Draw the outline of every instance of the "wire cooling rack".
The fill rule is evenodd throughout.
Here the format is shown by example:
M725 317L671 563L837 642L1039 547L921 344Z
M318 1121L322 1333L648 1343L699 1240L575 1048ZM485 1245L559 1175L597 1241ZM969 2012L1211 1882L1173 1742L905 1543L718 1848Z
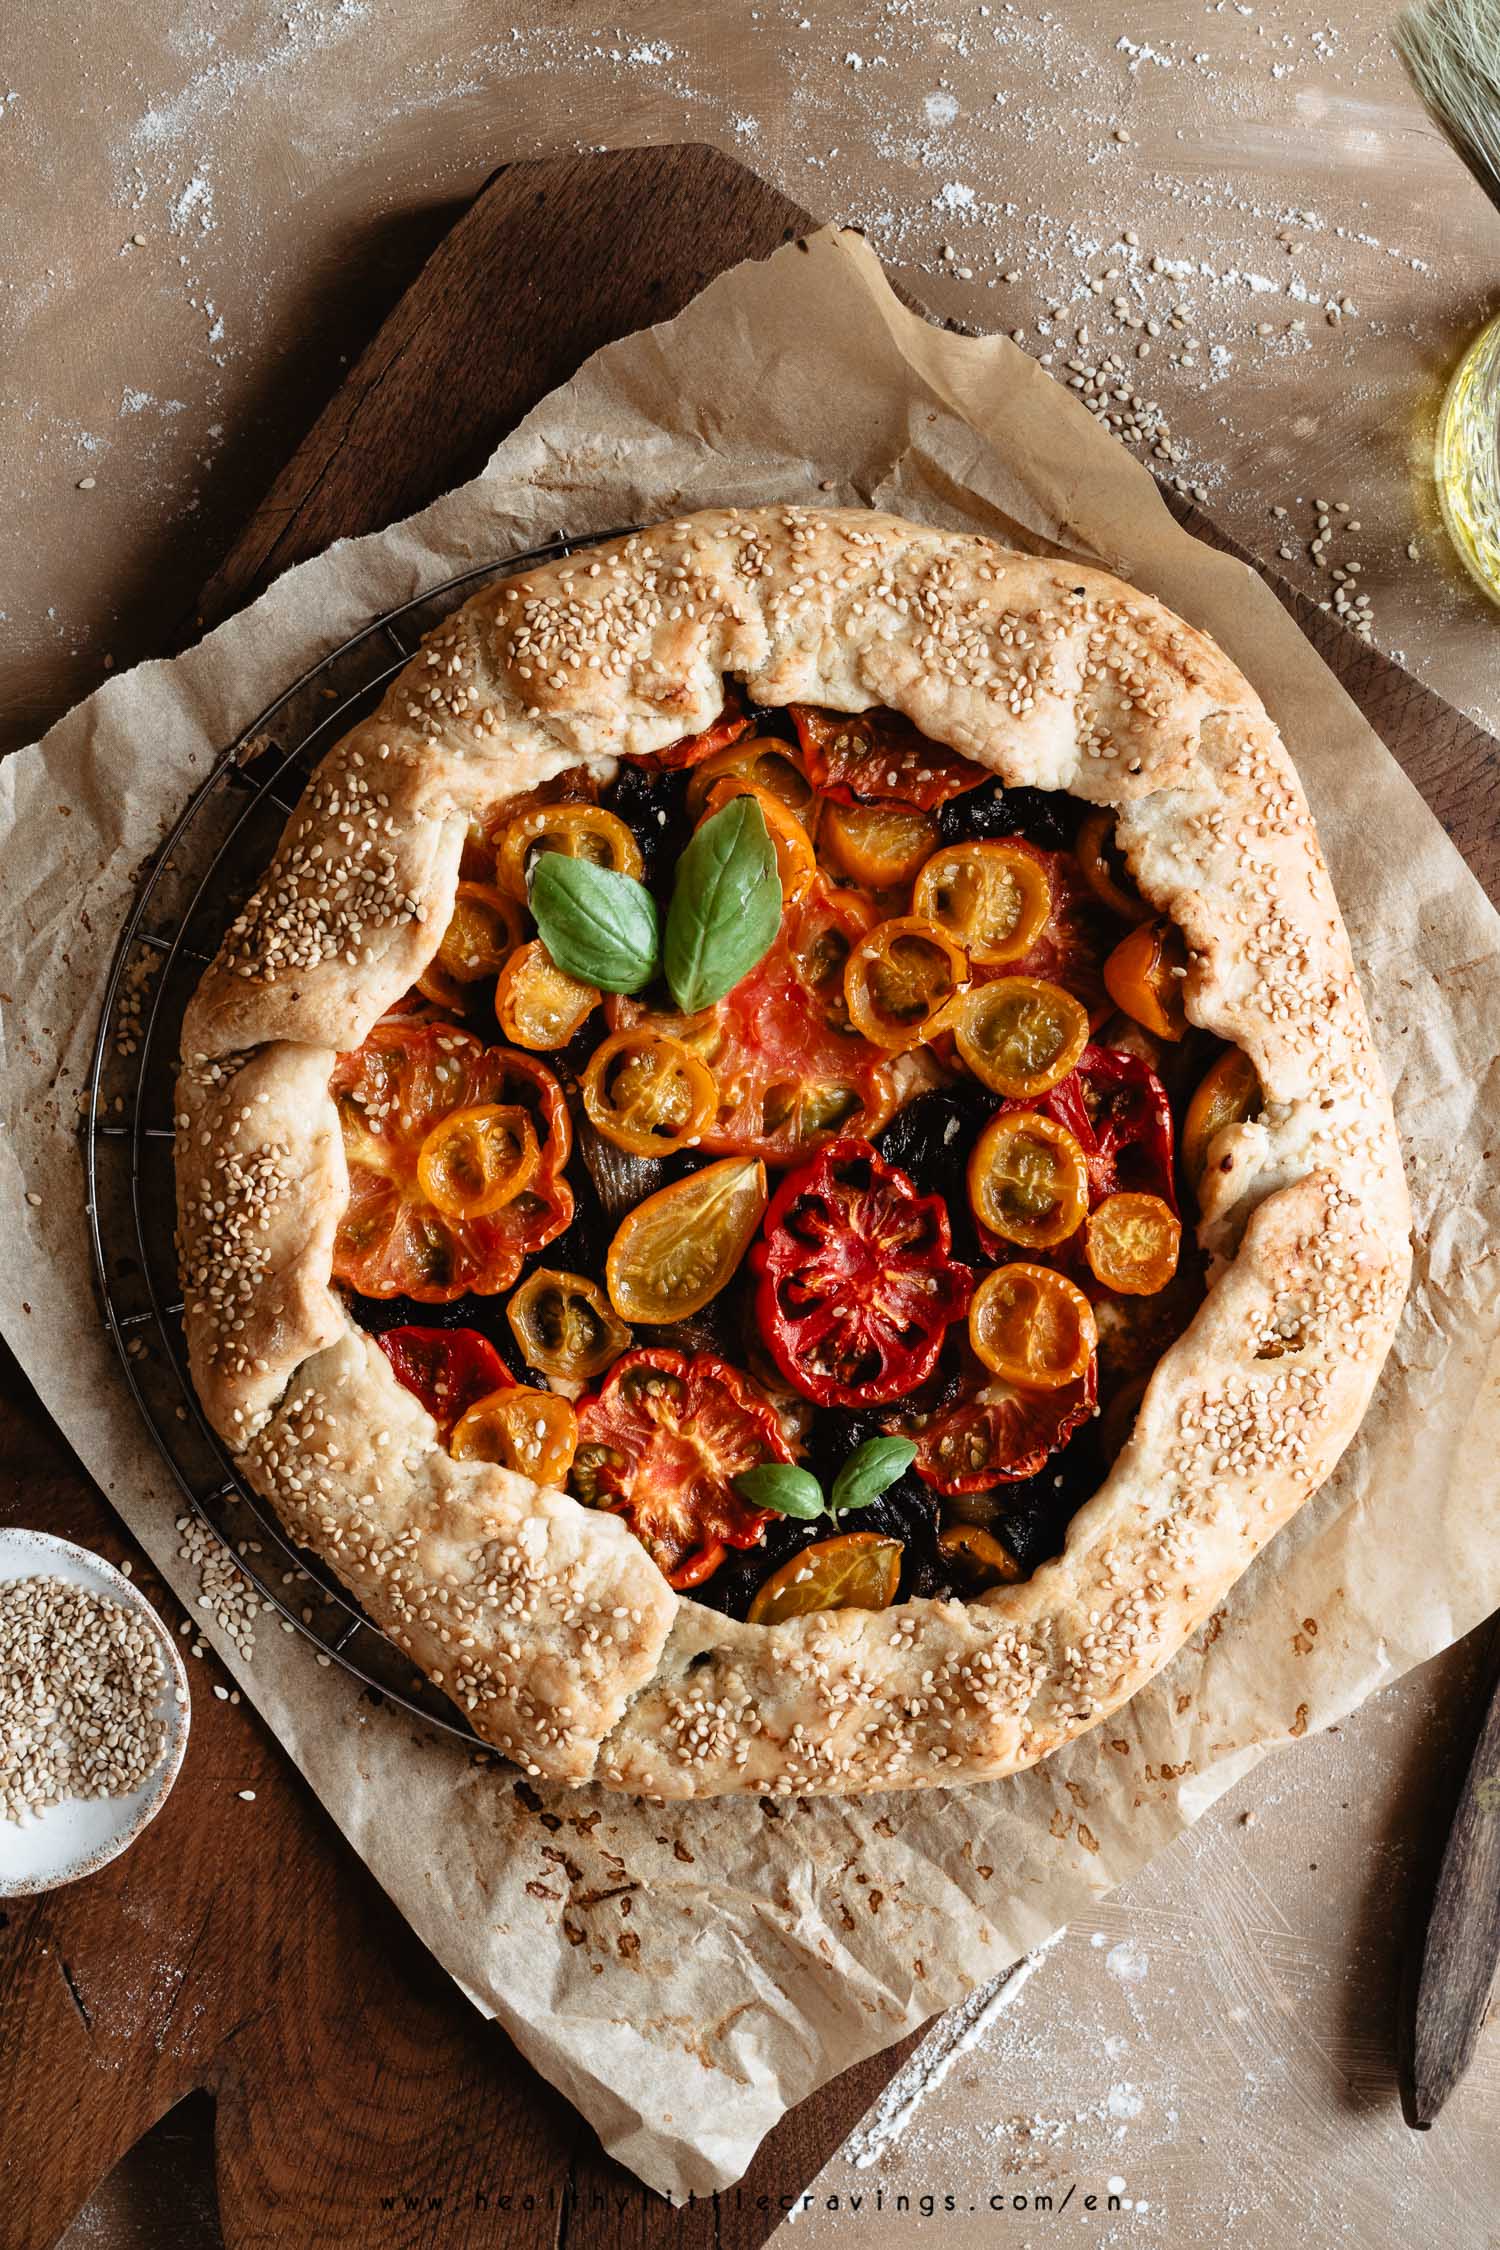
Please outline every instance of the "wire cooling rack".
M102 1312L135 1400L186 1504L230 1551L240 1571L291 1625L364 1685L466 1739L477 1739L459 1711L356 1606L324 1565L290 1542L273 1511L250 1487L202 1413L188 1374L174 1238L173 1095L182 1015L206 964L268 863L284 825L324 751L373 707L428 631L483 585L621 533L552 543L464 573L377 619L324 658L270 703L216 761L143 875L112 961L93 1053L85 1132L88 1215Z

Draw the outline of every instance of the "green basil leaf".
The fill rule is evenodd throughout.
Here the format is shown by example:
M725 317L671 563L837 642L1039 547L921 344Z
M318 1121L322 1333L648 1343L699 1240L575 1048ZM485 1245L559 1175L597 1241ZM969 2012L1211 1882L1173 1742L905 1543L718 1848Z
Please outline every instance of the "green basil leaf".
M737 1492L754 1506L806 1521L814 1520L824 1512L824 1496L816 1478L807 1470L786 1464L766 1463L737 1474L732 1481Z
M734 798L699 826L680 859L666 924L662 963L676 1007L690 1014L717 1001L754 968L775 940L781 923L782 893L773 847L762 810L752 797Z
M911 1466L916 1457L918 1447L908 1439L893 1436L870 1439L858 1447L841 1468L834 1482L830 1499L830 1509L833 1514L862 1509L870 1505Z
M639 990L656 974L659 956L659 925L655 901L642 882L555 850L538 855L529 880L529 903L540 936L555 964L565 972L606 992L627 993Z

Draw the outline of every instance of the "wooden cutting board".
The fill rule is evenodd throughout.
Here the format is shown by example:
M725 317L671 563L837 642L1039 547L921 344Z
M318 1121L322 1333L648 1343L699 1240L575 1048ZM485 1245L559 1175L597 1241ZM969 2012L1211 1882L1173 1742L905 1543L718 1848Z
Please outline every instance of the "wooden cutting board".
M459 1994L389 1904L250 1708L215 1698L216 1666L194 1666L195 1714L187 1765L167 1809L132 1853L84 1883L0 1915L0 2250L48 2250L112 2166L187 2093L212 2094L219 2224L229 2250L275 2242L285 2250L479 2250L607 2250L667 2243L691 2250L759 2250L789 2199L820 2169L910 2049L909 2040L856 2068L782 2122L737 2190L676 2214L603 2156L591 2131ZM205 592L201 620L214 623L334 538L379 529L472 474L526 411L602 343L675 313L719 271L808 230L810 217L730 159L708 148L668 146L505 167L446 237L308 433ZM1299 596L1277 589L1495 894L1500 887L1500 746ZM125 1558L169 1615L176 1605L87 1480L11 1362L0 1417L0 1521L30 1523ZM153 2245L210 2250L213 2222L203 2119L163 2163L140 2165ZM89 2231L94 2250L148 2235L111 2233L110 2221Z

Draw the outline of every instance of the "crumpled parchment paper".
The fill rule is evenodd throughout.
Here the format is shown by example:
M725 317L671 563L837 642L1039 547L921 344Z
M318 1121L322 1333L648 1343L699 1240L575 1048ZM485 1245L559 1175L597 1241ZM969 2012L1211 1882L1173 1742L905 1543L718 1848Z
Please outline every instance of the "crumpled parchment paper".
M2 1325L43 1398L106 1493L189 1604L199 1591L172 1529L180 1504L138 1420L92 1305L77 1110L108 959L141 865L217 754L284 684L370 618L464 567L542 542L719 503L860 502L1111 566L1211 632L1248 673L1283 728L1307 786L1346 913L1405 1140L1420 1242L1416 1278L1393 1364L1340 1471L1241 1580L1224 1610L1124 1712L1034 1772L966 1792L771 1805L752 1801L657 1809L594 1791L548 1791L368 1698L299 1639L262 1627L252 1665L204 1627L352 1842L435 1955L644 2181L676 2197L732 2183L785 2107L996 1973L1144 1863L1271 1748L1332 1721L1500 1605L1495 1240L1500 1139L1500 921L1437 822L1264 585L1175 526L1149 477L1060 386L1006 340L956 338L903 309L859 237L832 229L717 279L675 322L607 347L530 415L473 482L387 533L343 544L296 570L185 656L117 678L0 770L0 1023L4 1076Z

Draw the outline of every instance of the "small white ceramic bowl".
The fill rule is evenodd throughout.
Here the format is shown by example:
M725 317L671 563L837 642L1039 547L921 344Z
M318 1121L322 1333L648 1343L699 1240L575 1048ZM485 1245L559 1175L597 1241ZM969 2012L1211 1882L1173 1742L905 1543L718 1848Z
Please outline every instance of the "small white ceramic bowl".
M41 1893L94 1872L121 1854L145 1829L168 1798L182 1763L189 1733L190 1703L186 1672L172 1636L142 1592L106 1560L73 1543L41 1532L0 1527L0 1581L39 1575L62 1578L119 1602L143 1619L156 1634L164 1655L165 1677L160 1708L167 1727L167 1745L159 1764L136 1791L121 1797L63 1801L20 1824L0 1819L0 1898Z

